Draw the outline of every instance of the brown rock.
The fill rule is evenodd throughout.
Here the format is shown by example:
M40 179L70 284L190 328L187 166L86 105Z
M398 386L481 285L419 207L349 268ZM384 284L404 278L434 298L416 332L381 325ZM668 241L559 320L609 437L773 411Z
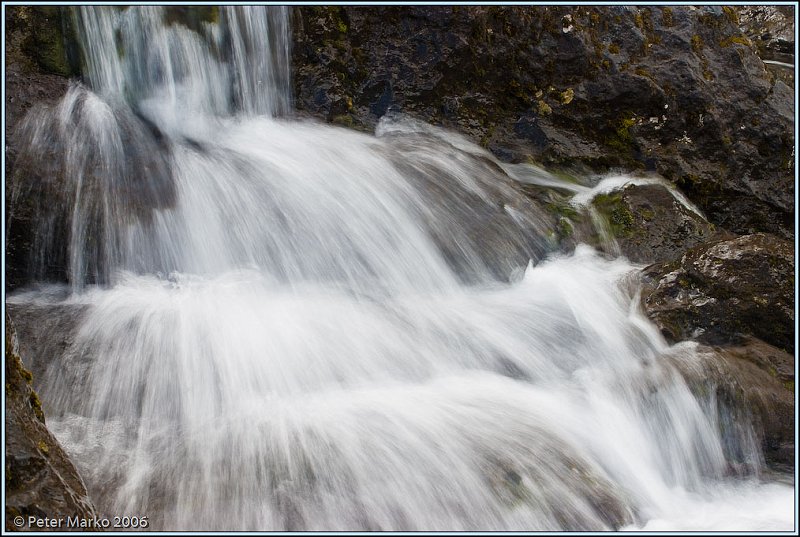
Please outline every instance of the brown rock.
M707 243L689 250L679 260L649 266L644 272L645 281L644 304L648 315L660 328L665 337L672 342L691 339L714 345L735 345L743 341L745 336L752 335L790 353L794 352L794 249L792 243L772 235L759 233L726 240Z
M699 362L677 361L678 367L695 394L715 411L720 430L729 460L735 460L743 455L743 449L749 440L747 428L742 428L743 424L752 424L756 444L763 452L766 463L771 467L785 471L794 467L794 356L754 338L747 338L741 346L711 348L701 345L698 349Z
M86 488L75 467L56 439L47 428L39 399L31 384L32 376L24 366L18 354L15 334L10 318L6 316L6 414L5 418L6 436L6 484L6 531L32 531L27 521L30 515L38 518L59 519L66 521L66 517L77 517L81 519L93 519L96 515L94 508L88 497ZM19 516L23 517L24 523L16 526L14 519ZM62 525L61 530L69 529Z

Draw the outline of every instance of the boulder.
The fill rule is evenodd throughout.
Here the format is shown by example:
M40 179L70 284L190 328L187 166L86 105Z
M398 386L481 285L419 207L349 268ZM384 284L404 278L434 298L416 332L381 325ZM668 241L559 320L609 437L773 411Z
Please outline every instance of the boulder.
M754 338L746 338L741 345L725 347L698 346L695 353L686 354L675 362L691 389L703 404L707 405L717 422L728 460L736 467L732 470L758 470L761 460L746 460L753 449L762 451L767 467L780 471L793 471L794 464L794 356Z
M674 260L690 248L712 239L719 232L703 216L685 204L663 185L657 184L630 185L618 192L599 195L593 201L593 206L606 220L620 253L633 262L647 264Z
M643 293L645 309L648 315L660 328L665 337L672 342L692 339L714 345L738 344L749 334L790 353L794 354L794 249L792 243L770 234L759 233L730 239L714 241L690 249L678 260L653 265L644 270L645 289Z
M75 467L57 440L47 429L41 403L31 384L32 376L23 364L18 353L17 339L10 318L6 317L5 351L6 395L5 429L6 433L6 484L6 531L30 531L37 528L28 525L28 517L66 520L66 516L83 519L93 519L97 514L87 494L86 488ZM15 517L23 517L21 525L15 523Z
M762 230L790 238L794 222L793 91L766 69L752 42L741 31L736 10L720 7L460 6L294 7L293 75L297 108L326 120L368 130L389 110L399 109L421 119L466 133L505 161L520 162L530 160L557 167L582 164L599 173L615 168L655 171L680 187L714 224L741 235Z

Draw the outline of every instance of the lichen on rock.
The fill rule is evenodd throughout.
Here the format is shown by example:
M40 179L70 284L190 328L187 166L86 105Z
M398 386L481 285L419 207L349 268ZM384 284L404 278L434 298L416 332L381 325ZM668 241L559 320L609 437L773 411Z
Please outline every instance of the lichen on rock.
M644 271L647 287L644 296L645 308L649 316L660 328L670 342L692 339L714 345L737 344L748 336L755 336L789 353L794 353L794 249L792 243L768 234L755 234L705 243L689 250L679 260L652 265Z
M10 317L6 316L5 346L6 402L5 426L6 430L5 456L6 526L6 531L30 531L28 515L40 518L63 519L70 516L89 520L97 515L89 498L84 484L73 464L57 440L47 429L40 401L32 386L32 375L25 367L18 353L18 345L15 332ZM13 518L22 515L24 522L23 526L14 525Z

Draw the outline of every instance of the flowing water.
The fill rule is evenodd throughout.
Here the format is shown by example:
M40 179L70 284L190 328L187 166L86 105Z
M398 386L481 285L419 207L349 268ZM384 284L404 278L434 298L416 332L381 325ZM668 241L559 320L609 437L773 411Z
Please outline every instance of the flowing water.
M286 8L225 7L211 20L177 25L167 7L82 8L74 13L88 75L86 85L75 83L59 106L31 113L24 127L28 161L39 165L41 181L16 187L14 199L32 199L41 224L32 254L33 272L46 281L49 266L60 262L69 285L38 284L8 298L19 323L33 324L45 343L29 344L51 428L77 464L99 509L109 515L148 515L155 529L331 530L792 529L792 485L763 482L761 453L748 423L738 425L735 460L712 405L694 396L673 363L700 361L690 344L669 347L638 309L636 267L580 244L570 255L556 252L551 216L520 190L520 180L565 188L580 207L592 189L561 182L538 168L503 165L468 140L399 115L384 118L373 135L291 118L288 15Z

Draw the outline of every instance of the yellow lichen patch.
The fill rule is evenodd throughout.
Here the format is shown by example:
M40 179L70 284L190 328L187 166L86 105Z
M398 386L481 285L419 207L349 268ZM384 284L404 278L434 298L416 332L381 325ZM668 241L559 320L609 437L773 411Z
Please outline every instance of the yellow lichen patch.
M668 7L661 7L662 15L662 22L665 27L672 27L674 23L673 19L673 15L672 8Z
M750 47L753 43L746 37L742 35L740 36L733 36L725 38L720 41L720 47L726 48L734 44L738 44Z
M568 88L568 89L561 93L560 95L560 99L561 103L565 105L571 103L574 97L574 91L572 88Z
M700 54L704 45L702 38L698 35L692 35L691 42L692 49L696 54Z
M731 23L738 25L739 21L738 14L735 8L728 6L723 6L723 11Z
M549 115L552 113L552 109L545 101L541 100L539 100L537 104L538 111L539 115Z

